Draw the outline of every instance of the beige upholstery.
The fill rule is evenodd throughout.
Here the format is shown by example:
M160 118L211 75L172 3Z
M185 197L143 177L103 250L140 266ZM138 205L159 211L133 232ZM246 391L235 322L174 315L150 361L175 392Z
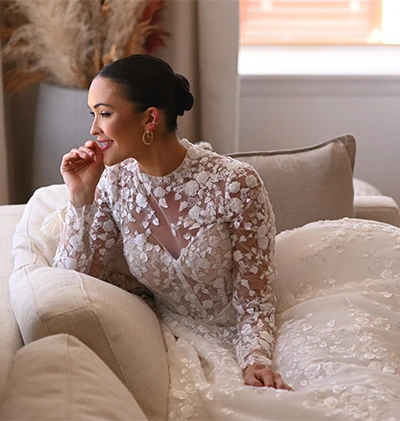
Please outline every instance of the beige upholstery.
M136 401L116 376L98 356L80 341L71 336L63 334L44 338L22 348L15 356L8 380L6 391L1 400L0 411L0 419L10 421L52 421L56 420L71 421L91 421L105 420L126 421L131 420L144 421L146 418Z
M274 209L276 220L277 233L289 229L301 226L309 222L325 219L338 219L344 217L354 217L353 196L353 172L355 157L355 138L351 135L344 135L314 146L300 149L263 152L234 153L230 156L250 164L257 170L264 182Z
M5 384L8 371L13 358L16 352L22 345L22 341L17 323L13 314L10 303L9 294L9 279L12 269L12 259L11 254L12 236L14 232L16 223L18 222L23 212L24 206L0 206L0 222L1 226L0 237L0 397Z
M169 377L166 353L160 326L157 317L141 299L115 286L78 272L50 267L54 255L57 238L44 235L42 229L44 219L66 201L65 186L51 186L37 190L27 205L23 216L17 227L14 239L15 266L10 281L10 291L12 307L25 343L30 343L46 336L62 333L67 333L73 335L94 351L113 371L135 397L143 411L150 420L165 419L167 410L167 398Z
M359 178L354 177L353 179L354 195L356 196L360 196L383 195L381 191L377 188L371 184L363 180L357 179Z
M400 217L399 208L395 201L390 197L379 195L370 195L372 196L363 195L361 196L355 196L354 205L355 207L356 217L361 219L374 220L397 226L400 226Z
M46 357L52 368L55 363L49 353L35 365L30 362L48 347L58 362L66 349L72 349L72 358L82 375L82 381L77 379L71 388L86 396L80 387L87 381L88 396L96 390L91 382L104 383L111 373L96 374L97 369L103 371L100 363L84 344L105 362L134 396L148 419L165 419L167 409L168 369L163 340L157 319L147 305L137 297L102 281L76 272L50 268L58 238L58 231L43 223L44 218L66 202L66 188L60 184L38 190L27 206L0 206L0 397L5 396L4 406L10 419L46 419L34 411L43 404L51 417L55 408L51 403L39 398L50 393L56 394L56 390L40 389L34 378L41 379L39 365L46 373ZM257 169L264 180L273 204L279 230L300 226L312 220L353 216L352 170L354 163L355 144L353 136L344 136L313 147L289 151L235 154L236 158L249 162ZM355 197L356 216L400 225L399 209L393 199L382 196ZM135 404L126 400L117 380L111 376L109 381L112 389L121 394L121 411L113 419L134 420L125 416L125 409L136 408ZM16 319L26 343L30 343L16 358L11 376L15 394L4 394L6 376L12 364L12 360L22 343ZM11 240L15 226L24 210L24 214L14 237L15 255L15 272L10 280L14 316L11 309L8 281L12 271ZM85 371L74 357L82 352L82 365L93 359L93 371ZM112 405L113 394L108 401L104 396L105 407L99 404L99 410ZM126 262L118 261L117 266L126 274ZM106 419L100 416L93 418L88 412L79 419ZM77 340L62 335L54 339L53 335L65 333L76 336ZM20 417L17 406L24 411L24 418ZM98 404L88 398L89 406ZM35 389L41 391L34 400ZM56 343L63 343L63 352ZM51 336L51 342L41 338ZM93 417L101 413L92 412Z

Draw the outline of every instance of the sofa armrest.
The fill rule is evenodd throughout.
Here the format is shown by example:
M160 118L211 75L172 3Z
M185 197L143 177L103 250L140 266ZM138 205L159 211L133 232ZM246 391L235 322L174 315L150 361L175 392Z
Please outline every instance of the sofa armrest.
M24 205L4 205L0 207L0 322L0 396L3 395L7 377L15 354L19 348L23 345L19 329L12 310L10 301L9 278L13 269L13 261L11 252L12 246L12 240L16 225L19 221L23 213Z
M381 195L373 195L369 196L355 196L354 201L355 214L356 218L379 221L400 227L400 211L398 206L394 200L390 197Z

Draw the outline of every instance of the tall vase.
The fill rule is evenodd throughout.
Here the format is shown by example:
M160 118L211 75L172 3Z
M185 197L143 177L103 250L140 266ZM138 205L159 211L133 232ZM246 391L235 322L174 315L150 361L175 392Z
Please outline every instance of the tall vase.
M91 136L89 132L92 123L92 119L87 104L88 91L60 87L43 82L39 87L33 143L32 188L34 190L40 187L52 184L58 184L63 182L60 172L60 167L62 156L73 148L83 145Z

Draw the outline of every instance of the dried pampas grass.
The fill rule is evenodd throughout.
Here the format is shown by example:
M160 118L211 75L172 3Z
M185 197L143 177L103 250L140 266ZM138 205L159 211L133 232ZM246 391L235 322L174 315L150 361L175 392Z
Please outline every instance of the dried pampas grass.
M160 28L160 14L165 5L165 0L8 0L6 7L6 25L1 28L1 37L5 44L2 53L4 63L9 64L11 68L5 73L5 89L11 94L31 84L46 81L65 87L86 89L93 78L103 66L113 61L131 54L138 53L152 54L156 48L165 44L165 38L168 34Z

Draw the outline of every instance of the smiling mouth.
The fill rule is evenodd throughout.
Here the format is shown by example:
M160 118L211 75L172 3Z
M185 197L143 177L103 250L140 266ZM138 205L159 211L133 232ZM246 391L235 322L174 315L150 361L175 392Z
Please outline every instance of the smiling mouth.
M114 141L112 140L98 140L95 142L97 142L101 149L103 151L112 145Z

